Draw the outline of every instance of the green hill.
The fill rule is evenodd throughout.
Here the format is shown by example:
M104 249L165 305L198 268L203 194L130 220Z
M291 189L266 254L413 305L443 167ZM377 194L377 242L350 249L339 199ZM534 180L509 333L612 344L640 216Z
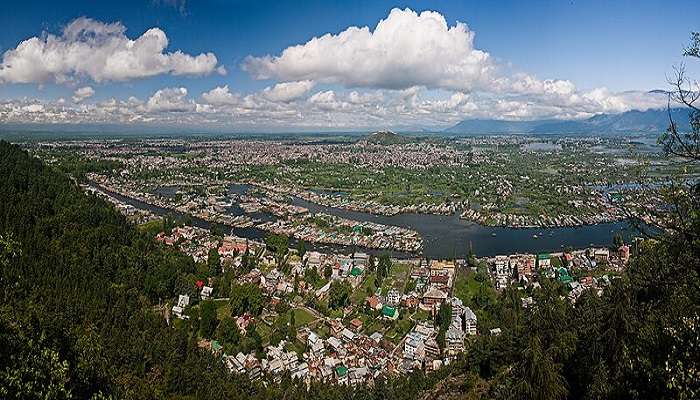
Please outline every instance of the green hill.
M362 142L371 144L384 145L401 144L411 142L411 139L405 136L400 135L391 131L378 131L369 135L362 139Z

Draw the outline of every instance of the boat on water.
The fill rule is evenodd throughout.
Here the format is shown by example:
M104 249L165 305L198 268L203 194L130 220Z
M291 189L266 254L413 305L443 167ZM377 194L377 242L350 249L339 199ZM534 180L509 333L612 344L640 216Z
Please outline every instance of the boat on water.
M537 234L533 234L532 238L533 237L535 239L539 238L538 237L538 235Z

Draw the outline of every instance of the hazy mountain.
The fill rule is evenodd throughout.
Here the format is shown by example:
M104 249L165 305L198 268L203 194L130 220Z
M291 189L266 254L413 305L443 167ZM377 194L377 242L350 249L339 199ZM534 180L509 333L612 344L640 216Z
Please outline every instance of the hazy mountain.
M564 134L568 133L581 134L643 133L650 132L662 132L666 130L669 124L668 110L664 109L640 111L635 110L617 114L601 114L582 120L572 120L568 121L556 120L512 121L476 119L465 120L444 131L448 133L477 134L505 133L554 134ZM688 118L690 110L677 108L670 111L674 119L682 130L689 130Z

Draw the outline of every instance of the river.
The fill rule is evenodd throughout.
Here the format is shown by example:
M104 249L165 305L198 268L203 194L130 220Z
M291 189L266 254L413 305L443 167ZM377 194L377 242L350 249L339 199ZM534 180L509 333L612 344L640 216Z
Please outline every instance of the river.
M409 228L417 231L423 237L423 255L430 258L465 258L470 248L479 256L507 255L517 253L534 253L560 251L567 247L578 249L593 246L610 246L616 233L621 233L627 242L639 234L639 230L631 221L625 221L575 227L547 228L523 228L489 227L460 219L458 215L401 214L390 216L377 215L325 206L306 201L298 197L292 196L292 204L310 209L312 213L320 212L354 220L372 222ZM160 215L171 213L176 215L181 214L100 188L119 200L138 208L145 209ZM233 228L232 232L237 236L261 241L267 233L257 228ZM349 253L351 249L341 246L313 245L307 243L307 249L331 250ZM229 188L229 194L244 194L250 186L233 184ZM211 223L198 218L193 218L193 225L208 229ZM231 209L231 213L239 215L242 210L235 204ZM650 232L659 232L650 226L642 225L643 230ZM405 257L409 254L392 252L392 256ZM382 251L366 249L359 249L366 252L377 253Z
M432 258L466 257L470 247L478 256L489 256L505 254L559 251L568 246L575 248L583 248L593 246L607 246L611 244L615 233L621 233L627 242L639 234L639 230L629 221L607 223L577 227L545 228L516 228L483 226L476 223L460 219L458 214L446 216L422 214L400 214L392 216L376 215L323 206L309 202L297 197L293 197L292 204L308 208L312 213L321 212L359 221L366 221L409 228L417 231L423 238L423 255ZM648 226L643 226L645 230L656 231Z

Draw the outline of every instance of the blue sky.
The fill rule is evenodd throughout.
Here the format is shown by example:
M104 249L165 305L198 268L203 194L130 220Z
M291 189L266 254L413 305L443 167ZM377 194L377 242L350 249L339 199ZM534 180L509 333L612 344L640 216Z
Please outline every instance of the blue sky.
M212 53L217 63L173 67L171 63L161 65L161 73L106 74L93 70L89 73L70 63L60 72L39 70L33 75L0 74L0 98L6 102L4 115L0 108L0 120L21 122L16 104L40 103L50 109L63 99L60 107L95 107L112 99L124 102L132 96L142 102L140 121L205 123L267 126L290 124L328 126L329 121L354 121L353 114L376 110L376 115L361 122L366 125L402 126L445 125L465 117L491 117L509 119L549 117L565 119L653 106L655 101L619 94L623 92L666 88L665 78L680 61L691 31L700 30L696 15L700 15L700 1L673 1L673 7L662 1L457 1L453 2L317 1L126 1L114 2L76 1L54 2L27 0L6 5L0 15L0 52L11 51L30 38L46 39L46 34L61 35L66 26L82 16L103 24L119 22L125 30L124 40L135 40L151 28L160 28L169 42L163 53L179 51L191 57ZM302 61L291 57L246 65L246 57L280 56L287 47L303 44L327 33L337 34L353 26L374 28L396 8L413 12L434 11L446 21L447 29L463 22L474 41L465 48L461 38L454 39L446 30L435 38L446 46L431 62L437 66L447 59L469 71L430 80L429 64L388 60L360 71L367 79L346 70L328 69L322 54L305 72L297 70ZM188 104L146 107L147 102L160 90L186 88L187 95L161 92L161 97ZM307 82L282 96L264 96L262 91L282 82ZM364 48L372 44L357 38L357 43L335 58L347 54L401 54ZM462 65L460 55L481 55L470 51L488 53L488 61ZM201 94L226 86L228 95L206 102ZM351 109L361 101L349 100L351 91L362 96L363 108ZM92 94L82 98L74 92L87 86ZM688 69L698 77L700 68L689 62ZM420 18L415 20L416 30L424 29ZM524 79L528 82L526 90L516 81ZM34 121L41 121L39 113L33 112ZM423 50L430 56L430 41ZM208 112L208 119L193 115ZM400 29L412 29L410 21ZM10 102L16 112L8 112ZM551 91L548 80L556 83ZM338 41L326 44L332 49ZM5 67L12 61L6 56Z

